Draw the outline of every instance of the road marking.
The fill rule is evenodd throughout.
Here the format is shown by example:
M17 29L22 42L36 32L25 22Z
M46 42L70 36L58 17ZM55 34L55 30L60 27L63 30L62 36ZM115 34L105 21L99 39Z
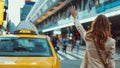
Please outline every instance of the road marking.
M70 55L64 53L60 51L57 52L59 53L67 58L71 60L76 60L76 58L75 58Z
M83 55L80 55L67 51L67 53L71 54L82 59L83 59Z
M79 50L78 55L84 56L85 52L86 51L80 51ZM72 53L76 54L78 52L74 51ZM69 52L70 52L70 51L69 50Z
M64 58L58 54L57 54L60 59L60 60L64 60Z

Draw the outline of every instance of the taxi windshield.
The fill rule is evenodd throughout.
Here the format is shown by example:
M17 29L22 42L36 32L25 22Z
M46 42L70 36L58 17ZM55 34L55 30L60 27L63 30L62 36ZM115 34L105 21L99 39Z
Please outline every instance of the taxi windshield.
M47 39L39 38L25 38L11 37L3 37L5 38L0 38L0 56L51 56L52 55L51 52Z

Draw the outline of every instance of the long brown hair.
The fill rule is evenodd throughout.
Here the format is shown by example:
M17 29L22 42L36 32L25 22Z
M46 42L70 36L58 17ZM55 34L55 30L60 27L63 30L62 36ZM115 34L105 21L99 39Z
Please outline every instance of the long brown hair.
M105 50L105 42L107 41L108 37L112 37L111 32L110 23L108 19L105 15L98 15L94 21L93 21L91 25L91 29L87 32L86 40L88 40L88 38L89 38L93 39L94 43L96 43L98 47L102 50Z

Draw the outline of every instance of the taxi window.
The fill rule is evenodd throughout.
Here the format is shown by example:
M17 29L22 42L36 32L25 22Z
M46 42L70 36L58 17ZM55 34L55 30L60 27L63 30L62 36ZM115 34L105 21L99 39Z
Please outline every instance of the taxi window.
M7 38L0 38L0 56L51 56L52 55L50 47L48 43L47 39L37 38L19 38L13 37L9 37Z

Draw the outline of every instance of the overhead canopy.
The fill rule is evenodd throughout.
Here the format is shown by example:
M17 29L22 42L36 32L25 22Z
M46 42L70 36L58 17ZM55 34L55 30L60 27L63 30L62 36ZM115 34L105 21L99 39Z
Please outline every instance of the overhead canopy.
M34 24L39 23L46 19L48 17L55 13L57 11L68 3L70 0L37 0L35 4L29 13L26 18L26 22L27 21L34 23Z

